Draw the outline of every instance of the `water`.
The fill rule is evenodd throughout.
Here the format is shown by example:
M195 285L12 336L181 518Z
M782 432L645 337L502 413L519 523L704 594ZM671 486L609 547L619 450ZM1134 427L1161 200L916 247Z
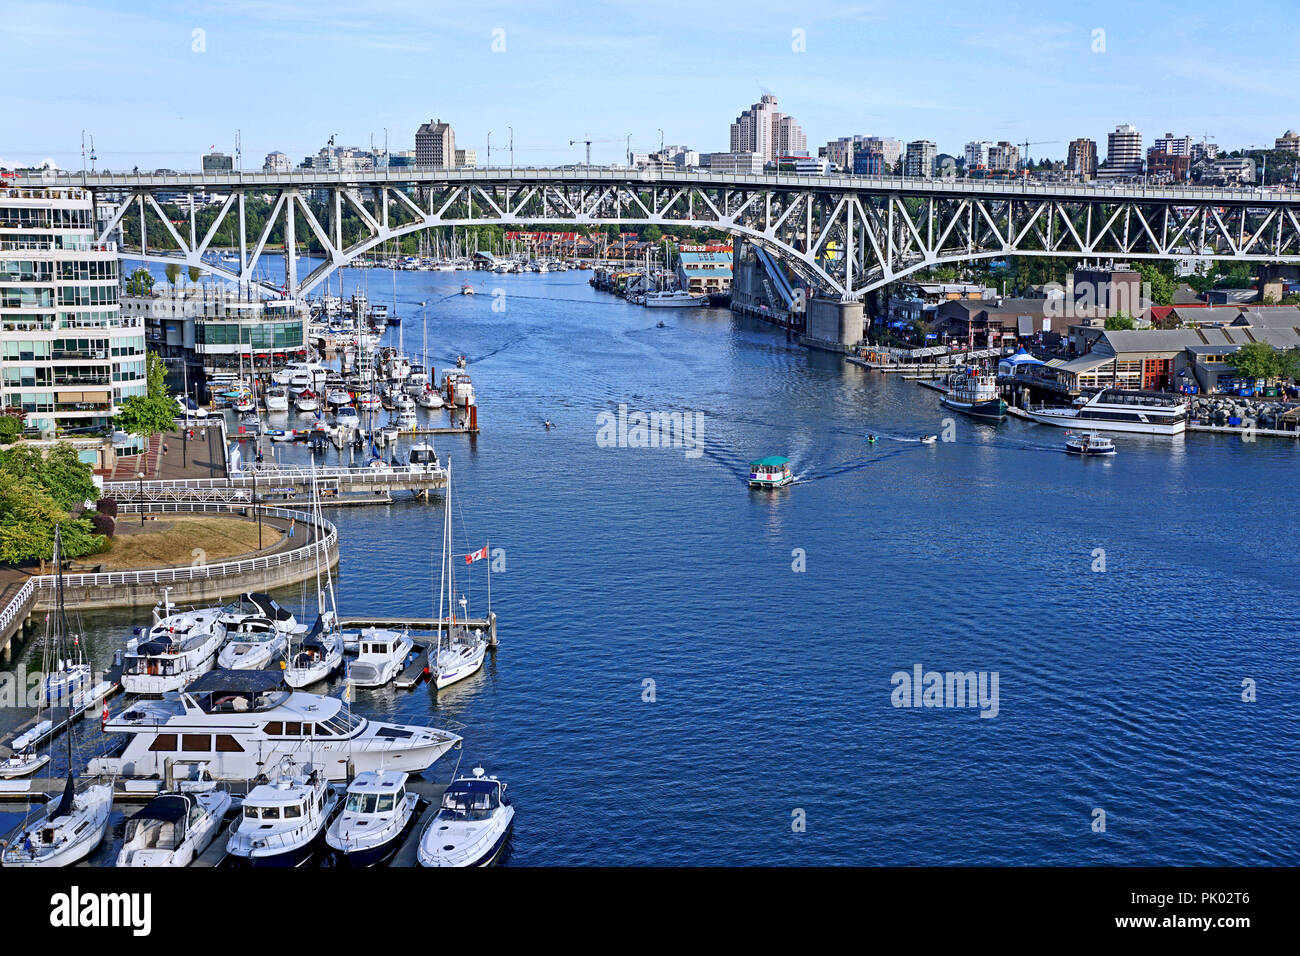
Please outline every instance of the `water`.
M456 296L463 274L399 273L397 298L408 350L419 348L419 300L428 300L429 347L438 368L465 353L479 394L481 437L437 439L456 476L457 548L503 548L507 569L491 579L502 644L481 675L444 692L360 692L358 711L465 727L464 769L480 762L507 781L519 809L511 861L524 864L845 863L892 864L1298 864L1297 699L1296 513L1285 497L1300 463L1297 443L1189 435L1177 440L1119 436L1114 460L1081 461L1063 454L1061 431L1010 420L997 427L955 417L955 442L924 445L914 440L949 418L934 392L789 345L772 330L724 311L650 312L589 289L583 272L539 276L473 276L478 296ZM424 614L437 596L431 579L441 532L441 500L333 510L342 535L339 594L344 613ZM705 451L597 447L597 415L622 403L643 411L702 410ZM894 708L891 674L923 668L999 673L999 711ZM747 489L745 462L769 454L788 454L801 481L776 493ZM87 615L91 648L104 661L144 612ZM389 272L347 273L347 289L368 284L371 301L389 301ZM1245 678L1258 682L1258 702L1241 701ZM484 609L480 562L471 609ZM1095 808L1106 811L1106 833L1091 832ZM791 832L795 811L806 814L806 833ZM288 588L280 599L297 606L304 589ZM801 548L807 570L791 570Z

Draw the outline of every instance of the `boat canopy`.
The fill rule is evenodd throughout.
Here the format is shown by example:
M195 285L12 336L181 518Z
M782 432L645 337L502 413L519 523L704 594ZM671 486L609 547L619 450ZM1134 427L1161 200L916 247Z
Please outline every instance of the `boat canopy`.
M278 704L288 693L280 671L254 670L216 669L200 676L186 688L185 693L193 698L204 712L241 712L265 710Z
M779 468L789 464L789 459L781 456L771 456L750 462L751 468L758 467L766 467Z
M153 820L174 823L184 820L187 816L189 811L189 802L184 796L176 794L165 794L155 798L130 818L131 821Z

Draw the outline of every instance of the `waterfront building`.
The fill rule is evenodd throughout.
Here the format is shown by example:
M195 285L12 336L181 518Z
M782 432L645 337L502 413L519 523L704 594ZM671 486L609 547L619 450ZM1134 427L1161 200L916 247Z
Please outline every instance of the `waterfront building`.
M694 294L723 293L730 291L733 275L733 255L730 249L720 250L704 246L693 245L679 247L678 260L676 268L678 288Z
M0 399L5 407L23 410L28 431L49 437L57 432L96 431L108 426L125 397L147 394L145 338L141 320L122 314L119 305L119 267L115 244L97 244L92 197L78 188L0 188Z
M1106 163L1098 172L1099 178L1108 179L1139 179L1143 173L1142 138L1140 132L1132 124L1123 124L1116 127L1115 131L1108 134L1108 145Z
M471 168L477 166L477 152L473 149L456 149L455 153L456 159L455 165L459 168Z
M1288 129L1283 135L1275 139L1275 149L1293 154L1300 155L1300 135L1293 130Z
M292 171L292 161L288 155L282 152L275 151L267 154L262 169L263 172L272 173L285 173Z
M455 134L451 126L438 119L422 124L417 130L415 140L416 166L420 168L454 168L456 164Z
M1097 170L1097 143L1090 139L1081 137L1071 141L1068 148L1067 165L1068 171L1081 180L1090 180L1095 178Z
M302 303L290 298L260 298L241 291L206 284L182 289L162 288L144 296L121 295L121 313L143 328L149 347L168 363L169 382L177 392L188 385L190 396L205 402L207 387L214 379L230 379L241 372L268 371L293 361L306 359L308 311Z
M233 171L233 157L223 153L214 151L203 155L201 159L201 168L204 173L223 173Z
M730 128L730 153L756 153L762 157L765 164L774 162L779 155L807 155L807 137L794 118L777 110L777 96L765 93L758 102L740 114Z
M728 174L735 173L761 174L764 170L765 162L761 154L753 152L730 152L726 153L710 153L708 165L711 171Z
M935 171L935 163L937 154L935 143L925 140L908 142L903 175L914 178L932 178Z

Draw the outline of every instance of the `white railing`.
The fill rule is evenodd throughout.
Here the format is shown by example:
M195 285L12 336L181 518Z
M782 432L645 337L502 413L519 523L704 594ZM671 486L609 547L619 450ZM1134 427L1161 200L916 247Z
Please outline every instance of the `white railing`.
M26 615L28 609L27 604L31 599L37 587L34 578L29 578L22 586L14 597L0 613L0 634L5 633L18 615Z
M192 566L150 570L96 573L63 574L64 587L83 587L87 588L159 584L197 581L252 574L283 566L314 561L319 554L327 558L337 544L339 532L333 523L321 517L318 525L312 514L283 508L262 508L264 516L296 521L297 525L315 529L312 540L302 547L247 559ZM222 513L246 509L229 505L193 503L168 503L146 505L148 512L177 513L213 512ZM51 575L32 577L28 582L41 591L55 588L55 577ZM140 511L141 505L121 505L121 511Z

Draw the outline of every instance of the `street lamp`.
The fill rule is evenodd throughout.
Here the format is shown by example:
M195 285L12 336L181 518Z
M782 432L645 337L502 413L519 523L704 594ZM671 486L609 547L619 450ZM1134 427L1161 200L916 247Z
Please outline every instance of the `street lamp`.
M491 131L488 131L487 136L487 161L486 166L491 167Z
M513 128L508 126L509 136L510 165L512 176L514 169L513 140Z
M141 510L140 513L140 522L142 528L145 523L144 493L143 490L143 480L145 476L143 471L137 472L138 486L138 497Z

